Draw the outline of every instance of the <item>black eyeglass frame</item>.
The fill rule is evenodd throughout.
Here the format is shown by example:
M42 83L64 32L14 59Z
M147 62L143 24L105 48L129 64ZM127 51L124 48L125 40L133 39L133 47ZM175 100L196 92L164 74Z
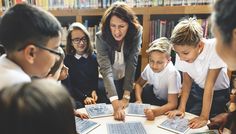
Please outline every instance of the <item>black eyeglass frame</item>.
M81 42L81 41L85 44L89 43L88 42L88 40L86 36L85 36L81 38L77 38L71 39L72 44L80 44ZM75 40L79 40L78 43L75 43Z
M61 53L56 51L43 46L37 45L32 43L33 45L39 48L50 52L51 53L58 55L60 57L64 54ZM18 49L19 52L21 50L24 49L24 47L27 47L25 46L22 48Z

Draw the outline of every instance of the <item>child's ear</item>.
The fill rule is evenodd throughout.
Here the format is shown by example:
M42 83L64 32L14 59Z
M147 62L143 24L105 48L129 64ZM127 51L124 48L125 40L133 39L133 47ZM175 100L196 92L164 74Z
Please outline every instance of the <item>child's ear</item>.
M36 57L36 54L35 53L37 48L33 45L27 45L29 46L25 47L23 51L24 53L25 60L29 62L31 64L33 64Z

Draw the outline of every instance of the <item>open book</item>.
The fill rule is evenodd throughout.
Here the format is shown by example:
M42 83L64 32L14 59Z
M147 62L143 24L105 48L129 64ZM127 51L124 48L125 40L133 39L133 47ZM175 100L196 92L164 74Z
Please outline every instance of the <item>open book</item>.
M188 119L177 117L176 117L172 119L167 119L159 125L158 126L158 127L174 132L179 134L183 134L187 132L190 128L188 126Z
M87 119L83 119L76 117L75 116L76 129L77 133L80 134L86 134L94 129L100 125L99 123L92 121L91 121Z
M144 111L145 108L149 108L152 106L149 104L143 104L133 103L129 103L129 104L127 108L127 115L141 116L145 116Z
M107 105L106 103L98 103L100 104L85 105L85 108L90 118L94 118L99 117L109 116L113 115L113 109L111 105Z
M143 124L140 122L127 122L123 123L109 123L107 124L107 128L108 134L147 134L146 130L144 128Z

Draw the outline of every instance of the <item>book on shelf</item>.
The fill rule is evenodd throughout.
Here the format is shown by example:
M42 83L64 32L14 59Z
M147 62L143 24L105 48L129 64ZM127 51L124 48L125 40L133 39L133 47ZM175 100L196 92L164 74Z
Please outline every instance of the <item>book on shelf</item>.
M140 122L127 122L123 123L107 123L107 128L108 134L147 134L147 133L142 123Z
M183 134L185 133L190 129L188 125L188 119L185 118L175 117L171 119L169 118L164 121L159 125L157 126L159 127L169 131L171 131L178 134Z
M76 132L79 134L86 134L88 133L99 126L100 124L96 122L86 119L82 119L78 117L75 117L76 128Z
M127 115L138 116L145 116L144 109L150 108L152 106L149 104L143 104L133 103L129 103L128 107L127 108Z
M113 114L113 110L112 105L108 105L105 103L99 103L97 104L85 105L85 108L90 118L103 117L108 116L112 116Z

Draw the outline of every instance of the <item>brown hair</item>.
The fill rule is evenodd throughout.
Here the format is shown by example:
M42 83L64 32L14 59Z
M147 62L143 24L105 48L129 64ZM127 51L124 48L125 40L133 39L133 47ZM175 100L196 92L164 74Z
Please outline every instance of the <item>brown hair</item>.
M203 37L203 30L201 26L197 21L195 18L190 18L179 22L175 27L172 32L172 34L170 40L173 45L182 45L197 46L197 45L201 40Z
M67 41L66 50L66 54L75 55L76 51L72 44L71 34L73 30L79 30L83 31L84 35L85 34L87 41L85 52L85 53L89 55L89 56L92 55L93 51L93 47L92 46L90 37L89 33L84 25L78 22L75 22L71 24L68 30Z
M128 30L125 37L126 42L132 42L133 37L135 37L135 35L137 32L139 28L140 24L138 21L137 17L134 12L125 2L121 2L117 1L118 2L113 3L105 12L101 20L101 24L102 35L106 42L107 42L110 44L117 46L116 44L117 44L114 38L111 33L110 28L110 20L112 16L116 16L124 21L128 23Z

